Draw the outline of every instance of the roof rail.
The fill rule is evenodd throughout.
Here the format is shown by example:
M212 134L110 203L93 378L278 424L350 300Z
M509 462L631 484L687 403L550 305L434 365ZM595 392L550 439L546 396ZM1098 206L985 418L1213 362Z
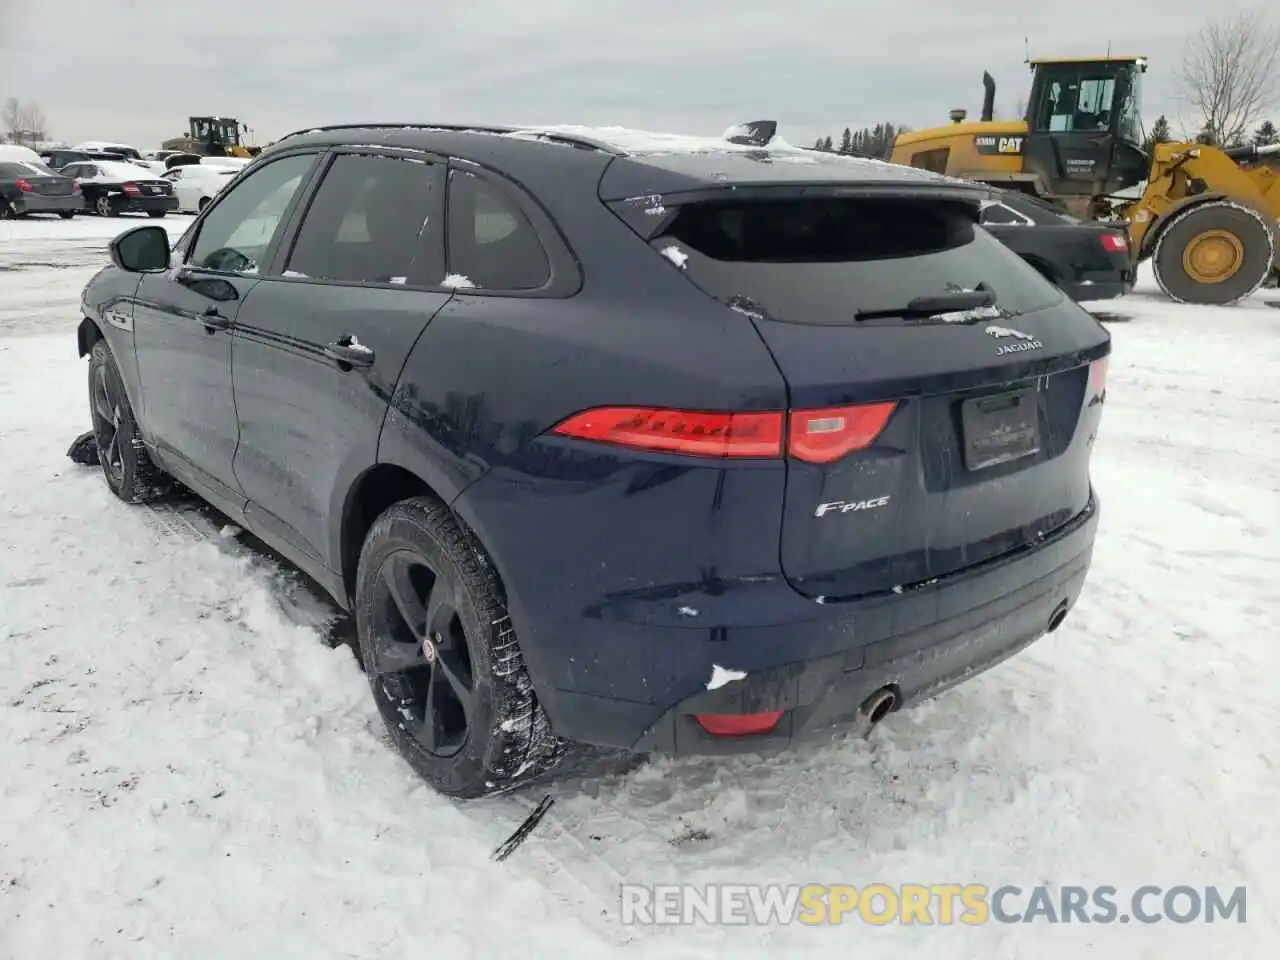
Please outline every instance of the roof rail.
M446 132L472 132L496 135L525 135L529 137L573 146L582 149L590 149L613 154L620 153L616 147L604 141L578 135L540 129L536 127L519 127L487 124L403 123L367 122L313 126L294 131L279 138L276 144L289 138L306 134L347 130L388 130L395 129L436 130Z

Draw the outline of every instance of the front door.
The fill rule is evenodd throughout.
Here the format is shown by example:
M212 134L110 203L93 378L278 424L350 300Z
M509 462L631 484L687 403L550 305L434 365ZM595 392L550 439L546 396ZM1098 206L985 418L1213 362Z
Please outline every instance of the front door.
M182 480L215 499L244 503L232 468L238 433L231 374L231 332L245 300L259 282L260 264L268 262L291 206L316 161L315 155L292 155L267 163L220 199L180 242L174 266L163 273L144 276L138 290L134 318L137 361L143 390L143 417L163 464Z
M231 340L239 439L234 470L247 498L246 518L253 527L264 529L330 571L341 571L338 530L347 492L359 475L377 462L378 439L391 394L408 354L426 325L452 294L442 289L444 163L419 154L363 148L335 149L290 246L277 254L272 270L245 299Z

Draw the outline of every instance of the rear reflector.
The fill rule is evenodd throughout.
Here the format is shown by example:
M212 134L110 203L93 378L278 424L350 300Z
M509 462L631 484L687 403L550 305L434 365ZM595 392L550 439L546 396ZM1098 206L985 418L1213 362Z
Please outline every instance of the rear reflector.
M646 450L715 458L775 459L782 456L785 415L780 412L736 413L685 411L662 408L606 407L580 412L557 425L552 432L558 435ZM894 401L866 405L793 411L790 416L786 453L796 459L815 464L831 463L850 453L866 448L879 436L897 405Z
M680 453L713 458L774 458L780 456L782 448L783 416L779 413L715 413L632 407L609 407L590 410L571 417L555 427L554 432L564 436L616 444L645 450Z
M866 448L877 438L886 425L896 406L894 401L858 406L799 411L791 413L788 453L799 460L820 464L832 462L850 453Z
M1109 356L1095 361L1090 364L1089 379L1089 396L1093 397L1103 393L1105 389L1109 360Z
M1115 252L1120 253L1128 251L1128 241L1125 234L1114 232L1106 232L1101 235L1101 241L1103 248L1109 252Z
M743 736L756 735L771 732L777 725L783 714L782 710L753 714L695 715L695 719L705 731L715 736Z

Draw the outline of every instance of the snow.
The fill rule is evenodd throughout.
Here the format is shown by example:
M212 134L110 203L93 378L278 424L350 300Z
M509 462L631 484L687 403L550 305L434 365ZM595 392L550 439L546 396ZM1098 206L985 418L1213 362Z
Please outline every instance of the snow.
M1280 876L1277 617L1280 610L1280 314L1274 289L1232 310L1171 304L1145 274L1133 295L1091 306L1109 319L1115 347L1094 469L1103 509L1092 571L1079 605L1059 631L996 669L879 725L866 742L840 734L780 756L654 762L548 788L556 803L534 834L503 864L488 858L540 800L541 792L457 805L426 790L386 746L363 678L348 651L325 644L343 625L303 582L197 507L130 508L111 498L96 471L71 464L64 451L87 425L85 366L73 347L80 287L104 261L107 238L146 219L0 222L0 765L0 957L402 957L424 949L466 957L599 957L624 943L633 958L898 957L1258 957L1274 955ZM892 926L623 928L616 922L619 881L732 882L1111 884L1124 894L1142 884L1248 886L1247 924ZM162 221L176 236L189 220Z
M467 277L457 274L449 274L444 279L443 286L453 288L474 288L475 284Z
M689 258L688 254L682 250L676 245L672 244L661 249L660 254L666 258L680 269L684 269Z
M712 675L706 686L706 690L716 690L732 682L743 679L748 675L744 672L725 668L717 664L713 664Z

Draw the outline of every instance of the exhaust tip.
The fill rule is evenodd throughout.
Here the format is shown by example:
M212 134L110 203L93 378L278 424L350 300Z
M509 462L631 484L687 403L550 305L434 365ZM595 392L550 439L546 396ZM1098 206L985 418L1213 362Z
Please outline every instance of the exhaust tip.
M1066 618L1069 608L1068 602L1064 600L1058 606L1051 615L1047 623L1047 632L1052 633L1059 628Z
M865 700L858 711L865 717L869 727L873 727L885 718L896 706L898 702L898 694L890 687L885 687L876 691Z

